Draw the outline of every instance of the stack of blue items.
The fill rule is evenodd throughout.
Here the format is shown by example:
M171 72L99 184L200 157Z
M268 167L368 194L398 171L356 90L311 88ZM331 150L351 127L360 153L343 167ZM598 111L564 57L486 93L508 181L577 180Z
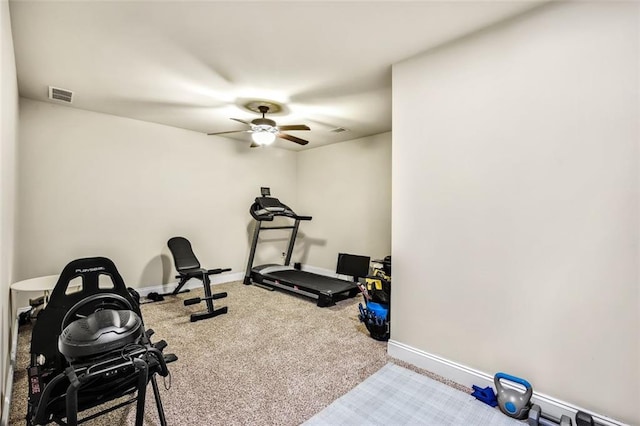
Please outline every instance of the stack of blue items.
M496 407L498 405L497 400L496 394L491 386L485 388L481 388L476 385L472 385L474 391L470 394L477 399L492 407Z
M360 302L359 307L360 312L359 316L359 320L364 323L372 338L382 341L386 341L390 338L388 317L389 311L388 304L387 306L371 301L366 301L366 309Z
M391 277L391 256L387 256L384 260L373 261L382 265L382 268L374 268L372 274L366 277L364 283L357 283L363 295L365 302L365 306L359 303L359 308L360 312L359 317L360 321L364 323L372 338L382 341L387 341L390 337L390 329L389 325L390 319Z

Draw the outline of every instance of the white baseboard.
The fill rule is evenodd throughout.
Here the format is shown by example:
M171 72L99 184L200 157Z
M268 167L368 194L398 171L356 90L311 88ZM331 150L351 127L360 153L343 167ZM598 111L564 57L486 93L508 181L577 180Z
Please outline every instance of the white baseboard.
M307 265L301 265L301 270L321 275L327 276L344 280L348 281L352 281L352 277L350 276L338 274L334 271L328 269Z
M305 264L301 264L301 270L304 271L309 272L320 275L341 279L347 281L353 281L351 276L339 274L332 270L324 268L309 265Z
M423 351L393 340L388 340L388 355L434 373L470 388L475 385L483 388L489 386L494 387L493 375L488 374ZM563 415L569 416L574 424L575 415L579 410L591 415L596 423L605 426L629 426L629 425L563 401L535 391L531 401L540 406L543 413L559 418Z
M141 296L145 297L152 292L156 292L161 294L173 291L177 285L177 281L165 284L135 288L135 289ZM212 286L213 285L227 283L235 281L242 281L244 278L244 272L236 272L232 273L224 273L210 276ZM191 279L182 287L185 289L196 289L202 287L202 281L195 279Z
M30 307L17 309L17 315L14 319L11 331L11 342L9 366L6 377L2 416L0 419L0 426L4 426L8 425L11 403L13 387L13 378L16 367L17 357L17 346L19 322L18 316L23 312L29 312Z
M333 277L337 277L337 274L333 271L323 268L313 266L305 264L301 264L301 270L321 275L329 276Z
M177 287L177 282L169 282L171 283L157 285L134 288L142 297L146 297L150 292L156 292L161 294L173 291ZM233 273L224 273L210 276L212 285L227 283L237 281L242 281L244 278L244 272L235 272ZM184 289L197 289L202 287L202 282L196 279L192 279L183 286ZM19 313L31 308L27 307L17 307L16 319Z

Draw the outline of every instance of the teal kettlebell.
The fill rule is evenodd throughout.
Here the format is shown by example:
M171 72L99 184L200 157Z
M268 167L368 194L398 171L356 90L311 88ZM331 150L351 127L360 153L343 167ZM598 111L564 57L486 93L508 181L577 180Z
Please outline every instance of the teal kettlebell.
M533 391L531 384L525 380L508 374L499 372L494 376L494 382L496 389L498 406L501 411L508 416L518 419L523 419L527 418L530 407L529 405ZM516 389L509 389L504 387L500 380L504 380L519 384L525 387L524 393Z

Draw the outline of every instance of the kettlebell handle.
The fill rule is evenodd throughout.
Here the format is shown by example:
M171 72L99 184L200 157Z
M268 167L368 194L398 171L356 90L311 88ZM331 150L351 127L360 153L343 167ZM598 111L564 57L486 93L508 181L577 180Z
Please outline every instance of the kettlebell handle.
M527 394L532 393L532 386L529 382L524 379L505 373L499 372L495 374L494 380L497 388L500 379L504 379L512 382L517 383L525 387Z

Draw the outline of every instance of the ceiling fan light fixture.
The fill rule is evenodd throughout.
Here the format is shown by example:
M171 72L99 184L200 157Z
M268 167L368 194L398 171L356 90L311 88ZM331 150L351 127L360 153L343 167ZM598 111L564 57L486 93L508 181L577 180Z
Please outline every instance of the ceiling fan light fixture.
M252 134L253 141L259 145L264 146L272 144L275 140L276 136L273 132L266 130L255 130Z
M292 135L281 132L284 130L307 131L311 129L305 124L294 124L277 126L275 121L264 117L270 110L270 106L263 104L256 104L255 106L262 117L251 120L251 122L236 118L230 118L233 120L247 125L251 128L247 130L237 130L221 132L208 133L208 135L219 135L232 133L247 132L251 133L253 142L251 147L270 145L275 141L276 137L283 139L302 145L308 145L308 141ZM278 106L278 112L282 109Z

